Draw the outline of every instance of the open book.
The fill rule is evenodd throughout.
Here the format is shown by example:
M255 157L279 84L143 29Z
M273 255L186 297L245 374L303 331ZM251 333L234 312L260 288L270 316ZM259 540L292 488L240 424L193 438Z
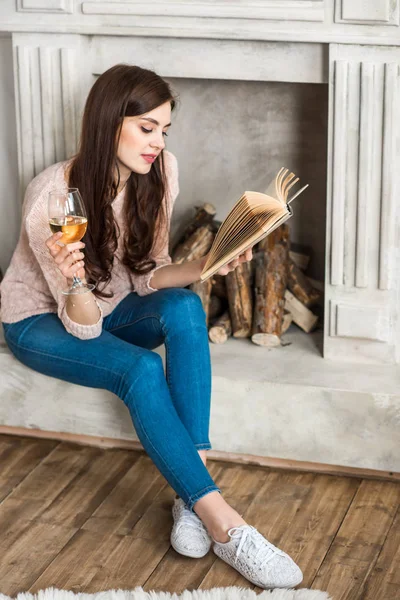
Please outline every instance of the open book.
M204 281L210 277L222 267L233 260L260 241L289 218L293 214L289 203L308 187L308 183L288 199L289 190L300 180L292 173L282 167L276 176L269 185L265 193L246 191L233 207L221 225L212 244L207 261L200 276L200 280Z

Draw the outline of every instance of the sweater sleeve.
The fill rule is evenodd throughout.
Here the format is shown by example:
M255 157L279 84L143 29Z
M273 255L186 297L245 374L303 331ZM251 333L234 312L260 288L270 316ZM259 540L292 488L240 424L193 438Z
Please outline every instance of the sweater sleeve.
M176 157L170 152L164 151L165 168L168 186L165 196L166 216L166 226L160 233L155 245L151 257L156 263L155 267L150 271L143 275L135 275L133 278L134 288L139 296L143 296L148 295L158 290L150 286L150 282L156 270L169 264L172 262L169 252L169 238L171 217L174 203L179 193L179 189L178 166Z
M51 234L47 219L47 207L45 201L39 197L34 203L31 209L25 218L25 224L29 245L37 262L51 294L57 305L57 313L67 332L76 337L83 340L95 338L99 336L102 331L103 311L96 298L96 303L100 311L100 316L98 321L92 325L83 325L71 320L66 311L66 302L67 296L62 294L62 290L68 287L67 280L61 273L57 267L45 243L45 242Z

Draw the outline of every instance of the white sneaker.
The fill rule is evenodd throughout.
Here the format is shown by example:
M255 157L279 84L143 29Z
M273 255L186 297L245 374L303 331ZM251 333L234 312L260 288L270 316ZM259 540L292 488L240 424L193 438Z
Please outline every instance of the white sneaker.
M173 548L179 553L186 556L194 558L200 558L204 556L209 552L211 545L211 539L207 531L199 517L193 512L188 509L181 498L174 499L172 511L174 522L171 534L170 539Z
M213 550L215 554L238 571L251 582L261 588L291 588L302 582L303 575L300 569L288 555L274 546L260 533L253 527L249 525L244 525L229 529L228 534L231 539L225 543L221 543L214 540Z

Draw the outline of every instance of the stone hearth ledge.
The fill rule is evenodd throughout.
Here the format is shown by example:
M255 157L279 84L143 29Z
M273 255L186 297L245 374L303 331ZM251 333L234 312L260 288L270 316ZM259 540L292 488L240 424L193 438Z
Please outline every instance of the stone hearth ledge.
M308 336L292 327L284 338L285 345L278 349L267 350L254 345L248 340L229 339L225 345L211 345L213 372L213 389L210 436L215 451L369 469L400 472L400 460L398 449L400 445L400 372L398 366L347 364L323 359L316 347L321 343L320 332ZM0 426L112 438L118 440L138 440L126 407L116 396L106 391L70 384L40 374L18 363L3 342L0 346ZM156 351L164 358L164 346Z

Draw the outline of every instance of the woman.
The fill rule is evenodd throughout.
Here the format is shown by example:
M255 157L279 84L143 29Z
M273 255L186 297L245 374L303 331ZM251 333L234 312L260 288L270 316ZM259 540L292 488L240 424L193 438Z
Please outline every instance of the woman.
M85 386L108 389L120 397L128 408L139 439L148 454L177 494L173 508L174 524L170 540L176 552L192 557L204 556L212 545L215 553L259 587L293 587L302 581L301 571L289 557L271 544L227 503L206 468L206 452L210 449L209 430L211 383L210 357L205 316L199 297L185 287L198 280L207 257L177 265L172 264L168 252L169 224L174 201L178 193L178 175L176 157L163 149L175 100L167 83L153 72L133 66L117 65L100 76L90 91L85 108L79 152L73 159L50 166L32 181L26 190L20 239L2 284L2 318L6 340L13 354L25 365L47 375ZM62 234L49 235L47 201L50 190L66 191L68 187L78 187L84 200L88 219L88 228L83 241L61 246L56 243ZM61 291L71 283L74 273L87 282L96 284L95 292L66 296ZM218 272L223 275L251 256L251 249ZM160 356L151 351L163 343L166 347L166 377Z

